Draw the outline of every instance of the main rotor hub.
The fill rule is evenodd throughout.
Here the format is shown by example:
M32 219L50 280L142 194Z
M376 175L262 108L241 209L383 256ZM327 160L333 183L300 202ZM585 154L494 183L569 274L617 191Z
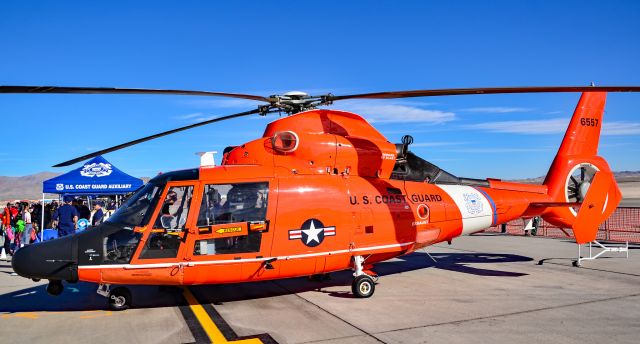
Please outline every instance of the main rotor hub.
M309 110L314 109L322 105L329 105L333 102L329 100L332 95L330 94L318 96L313 96L301 91L291 91L280 95L273 95L269 97L270 104L261 108L261 114L265 114L271 112L277 112L279 111L284 112L290 115Z
M300 91L291 91L286 93L285 93L281 96L284 97L289 97L292 99L306 99L310 97L311 96L307 93Z

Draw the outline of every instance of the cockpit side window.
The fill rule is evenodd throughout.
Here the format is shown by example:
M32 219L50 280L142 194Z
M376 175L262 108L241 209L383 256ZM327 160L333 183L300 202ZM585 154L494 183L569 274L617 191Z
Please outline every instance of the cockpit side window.
M155 222L154 229L165 229L169 231L180 231L184 230L193 194L193 186L171 186L168 191L163 202L162 208Z
M170 186L165 196L151 232L140 255L140 259L169 258L173 258L177 257L182 239L182 233L185 229L188 215L193 195L193 185L187 186Z
M129 226L128 230L133 230L133 227L146 225L148 223L162 192L163 185L157 185L153 183L147 183L131 196L124 205L119 208L107 221L108 222Z

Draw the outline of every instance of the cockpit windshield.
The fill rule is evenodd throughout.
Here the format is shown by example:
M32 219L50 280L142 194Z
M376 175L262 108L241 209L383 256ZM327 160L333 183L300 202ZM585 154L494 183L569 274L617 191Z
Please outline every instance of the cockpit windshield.
M133 231L133 227L146 225L149 221L150 218L162 192L164 184L160 185L150 182L142 187L130 197L128 201L119 208L106 222L109 222L131 227Z

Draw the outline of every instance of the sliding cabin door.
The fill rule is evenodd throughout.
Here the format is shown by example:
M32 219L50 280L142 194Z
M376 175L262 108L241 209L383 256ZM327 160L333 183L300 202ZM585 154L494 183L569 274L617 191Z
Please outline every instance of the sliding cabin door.
M267 178L262 180L223 182L203 182L199 194L199 203L194 228L187 240L185 283L192 284L225 283L264 279L277 276L277 270L266 268L264 260L270 255L272 238L271 228L275 214L275 183Z

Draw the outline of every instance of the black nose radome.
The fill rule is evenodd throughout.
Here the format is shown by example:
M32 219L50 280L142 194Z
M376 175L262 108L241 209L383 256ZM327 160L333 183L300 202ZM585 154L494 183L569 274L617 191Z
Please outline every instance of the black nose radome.
M75 281L77 280L77 260L73 252L74 241L76 241L75 236L69 236L58 239L26 246L18 250L15 254L12 260L12 265L13 269L17 274L26 278Z

